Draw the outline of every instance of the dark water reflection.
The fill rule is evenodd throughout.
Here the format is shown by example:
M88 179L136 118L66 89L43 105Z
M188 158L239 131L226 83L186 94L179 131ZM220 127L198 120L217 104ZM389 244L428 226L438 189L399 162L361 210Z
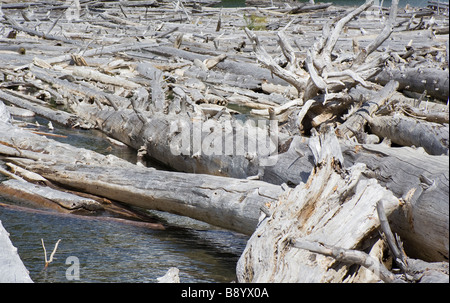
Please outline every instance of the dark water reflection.
M184 222L185 227L170 227L166 230L155 230L112 222L100 221L47 214L37 214L0 208L0 220L10 234L11 241L18 249L19 254L30 273L31 278L36 282L67 282L66 271L70 265L66 265L66 259L71 256L78 257L80 264L80 282L156 282L156 278L163 276L170 267L179 267L181 282L230 282L234 280L236 263L245 246L247 237L224 230L215 230L208 225L185 218L177 219L178 222ZM41 237L45 241L48 257L58 239L61 239L53 262L44 270L44 254L41 244Z

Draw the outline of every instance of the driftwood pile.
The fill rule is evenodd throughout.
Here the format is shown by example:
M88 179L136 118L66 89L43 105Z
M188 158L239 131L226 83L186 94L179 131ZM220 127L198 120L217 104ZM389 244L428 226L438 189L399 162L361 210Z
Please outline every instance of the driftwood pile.
M372 1L354 8L323 4L282 3L231 9L216 7L218 1L74 1L3 3L0 13L0 154L7 166L1 171L22 181L8 180L0 185L3 194L44 197L40 200L57 202L57 208L67 211L101 211L113 201L180 214L252 236L237 266L237 281L242 282L380 282L448 282L449 115L448 108L448 15L430 9L400 8L395 0L389 9L374 6ZM68 127L97 128L109 136L136 149L141 162L136 165L117 158L71 147L27 130L18 128L8 114L21 115L19 107ZM53 197L53 191L76 190L69 195L90 194L89 198ZM159 161L172 171L144 167L146 157ZM157 224L147 222L151 228L164 228Z

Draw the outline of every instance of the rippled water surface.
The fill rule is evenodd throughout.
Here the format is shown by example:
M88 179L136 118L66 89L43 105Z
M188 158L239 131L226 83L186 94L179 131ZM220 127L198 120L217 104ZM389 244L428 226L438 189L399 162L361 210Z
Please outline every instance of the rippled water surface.
M66 271L71 266L65 264L68 257L73 256L78 257L80 264L80 282L157 282L156 278L163 276L170 267L177 267L180 271L180 282L231 282L235 277L235 266L240 254L245 247L246 237L232 232L211 229L211 226L185 218L175 218L185 227L173 227L166 230L155 230L118 223L76 218L60 215L37 214L0 208L0 220L10 234L11 241L18 249L19 254L30 273L31 278L36 282L66 282ZM43 238L49 255L58 239L61 239L52 263L44 270L44 254L40 239Z

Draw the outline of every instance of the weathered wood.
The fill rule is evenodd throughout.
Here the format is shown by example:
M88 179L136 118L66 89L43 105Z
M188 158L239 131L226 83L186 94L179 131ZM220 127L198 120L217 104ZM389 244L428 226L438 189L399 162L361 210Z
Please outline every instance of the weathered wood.
M81 120L75 115L62 111L53 109L33 103L29 102L23 98L19 98L11 94L6 91L0 90L0 99L6 102L31 111L37 114L47 118L52 121L57 122L70 127L77 125L87 128L88 126Z
M295 249L292 245L291 239L300 238L307 241L317 241L322 243L347 249L353 249L364 247L364 241L370 238L379 226L379 222L376 218L376 202L382 198L389 214L397 207L399 202L390 191L386 190L373 179L366 180L361 176L366 166L362 164L355 164L345 172L341 170L339 161L331 156L336 152L325 148L335 136L330 133L321 134L320 141L318 159L322 159L314 169L306 184L302 183L295 188L288 191L275 203L270 204L268 208L269 215L260 222L258 227L249 240L237 266L237 277L239 282L343 282L349 270L346 265L331 258L318 255L312 255L309 251Z
M0 261L2 273L0 276L0 283L29 283L33 282L29 275L29 273L18 254L17 248L13 246L12 242L9 238L9 234L3 226L0 219Z
M370 115L374 114L376 110L377 110L394 94L398 87L398 82L394 81L390 81L387 85L380 90L378 95L375 96L372 100L365 102L363 106L359 109L349 118L342 124L337 128L338 135L342 138L350 137L353 131L361 131L367 122L365 118L358 113L362 113L360 112Z
M8 156L19 157L26 157L33 160L16 158L13 162L39 174L49 180L89 193L143 208L160 210L190 217L221 227L247 234L251 234L256 227L261 207L266 203L272 202L284 191L280 186L269 184L265 182L197 174L190 174L161 171L135 165L111 156L105 156L83 149L77 149L65 144L53 142L52 140L3 124L0 130L1 145L0 153ZM28 145L33 142L32 146Z
M374 177L383 185L404 201L403 206L393 213L389 219L394 232L399 234L404 242L405 250L409 256L427 261L439 261L448 260L449 253L448 249L449 209L449 156L433 156L411 148L392 148L378 144L362 144L362 149L356 146L343 151L346 163L365 163L370 170L366 174Z
M74 195L75 194L66 193L44 186L32 184L26 182L15 180L8 180L0 184L0 190L3 195L27 197L27 200L32 201L38 199L44 199L50 202L45 204L48 206L51 202L55 203L64 209L72 211L81 209L91 211L95 211L102 210L103 208L100 203L94 200Z
M371 132L380 137L385 137L390 139L394 143L404 146L424 147L425 151L432 155L448 155L449 147L449 130L448 125L418 120L412 118L399 115L395 115L393 116L387 116L371 118L368 118Z
M174 173L141 168L130 169L110 168L77 165L78 167L38 165L27 163L27 167L53 181L84 192L102 196L142 208L158 210L186 216L221 227L250 235L256 227L260 207L266 203L274 201L282 191L281 187L258 181L242 180L196 174Z
M357 163L363 163L368 166L364 174L376 180L384 187L393 192L396 197L408 201L393 214L390 219L393 230L401 236L405 243L405 248L409 256L430 261L442 261L448 259L448 235L449 217L448 213L449 197L449 156L433 156L419 150L407 147L393 148L383 144L341 144L341 149L343 154L345 167L349 167ZM290 144L288 151L277 155L277 165L264 168L261 180L277 184L285 183L295 185L306 183L314 166L313 155L308 146L308 138L295 137Z
M176 170L236 177L254 179L292 186L307 182L316 164L320 163L320 152L341 146L342 156L336 155L345 175L352 166L366 165L361 178L374 178L403 203L390 217L394 231L404 239L406 253L427 260L448 260L448 171L448 156L429 156L420 149L387 147L386 140L381 145L361 144L382 141L364 120L389 119L398 111L417 119L416 115L438 124L448 124L447 112L427 112L432 106L416 111L417 101L403 97L400 92L409 93L399 78L399 91L377 85L376 74L392 70L423 69L446 71L448 63L448 37L440 34L448 24L448 18L409 8L396 13L396 7L368 9L372 3L349 9L331 5L316 12L302 12L301 16L286 15L287 11L309 5L296 3L290 7L244 8L201 8L198 3L131 1L87 2L82 4L79 20L66 20L64 12L69 4L51 2L31 3L32 11L13 11L26 6L12 6L2 9L8 17L21 16L26 21L18 25L30 34L52 33L58 40L30 37L24 32L11 31L7 38L0 38L0 49L9 49L1 55L0 85L9 95L35 102L37 98L28 97L38 89L46 97L37 104L46 107L50 98L109 135L139 149L139 158L145 155L158 159ZM107 167L106 172L112 174L116 167L123 173L134 169L112 157L100 158L86 151L64 157L68 151L37 139L27 143L21 140L19 133L11 130L14 140L0 138L0 152L6 156L32 159L38 163L52 164L62 180L63 167L77 169L75 162L94 165L95 169L84 167L83 177L92 169L94 178L100 175L100 167ZM258 113L279 124L277 149L265 148L262 154L249 147L248 142L255 143L259 135L266 136L276 129L275 124L256 132L256 125L246 129L235 122L244 116L223 107L213 108L208 103L233 106L236 110L264 109ZM342 141L320 148L316 139L306 137L333 124L346 132ZM80 63L108 77L92 79L85 76L71 76ZM261 47L252 53L250 44L244 30L251 27ZM259 67L255 62L263 57L269 69ZM183 145L183 132L189 130L189 145ZM288 84L286 75L295 75L299 81ZM13 28L8 21L3 21L6 35ZM381 259L383 249L378 243L376 259ZM22 55L9 50L26 48L26 54ZM359 273L353 281L369 281ZM344 141L353 135L360 144ZM241 141L236 140L241 129L246 132ZM117 185L123 196L128 189ZM436 77L426 75L427 80L437 81ZM115 80L128 80L124 86ZM258 19L258 28L250 23ZM74 178L76 171L66 171ZM263 206L263 213L272 213ZM430 280L437 281L433 273ZM199 180L208 177L200 174ZM197 175L185 175L194 179Z
M91 122L95 121L106 134L137 149L143 145L147 145L147 154L152 158L179 171L212 174L240 178L244 178L258 174L259 167L271 164L263 161L277 152L276 136L270 136L267 131L267 122L263 120L263 126L258 128L256 124L247 124L227 118L217 120L209 119L204 121L201 116L191 120L190 116L173 112L168 114L154 113L145 117L145 125L133 110L114 111L110 110L99 110L92 106L80 104L77 110L78 114ZM267 142L267 137L275 140Z
M449 74L448 70L442 70L430 68L413 68L395 69L391 68L389 69L385 69L373 78L374 81L383 85L392 80L399 82L399 90L407 90L420 93L426 92L429 95L440 100L447 101L449 97Z

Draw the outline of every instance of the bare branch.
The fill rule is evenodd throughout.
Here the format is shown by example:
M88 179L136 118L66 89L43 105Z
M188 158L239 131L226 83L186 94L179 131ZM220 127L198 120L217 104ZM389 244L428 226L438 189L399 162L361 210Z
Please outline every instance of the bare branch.
M327 256L333 257L338 261L351 264L357 264L362 266L373 272L375 274L380 277L380 279L387 283L394 282L395 276L377 259L363 252L355 250L351 250L327 245L318 242L314 242L300 239L291 240L291 242L294 247L307 250Z

